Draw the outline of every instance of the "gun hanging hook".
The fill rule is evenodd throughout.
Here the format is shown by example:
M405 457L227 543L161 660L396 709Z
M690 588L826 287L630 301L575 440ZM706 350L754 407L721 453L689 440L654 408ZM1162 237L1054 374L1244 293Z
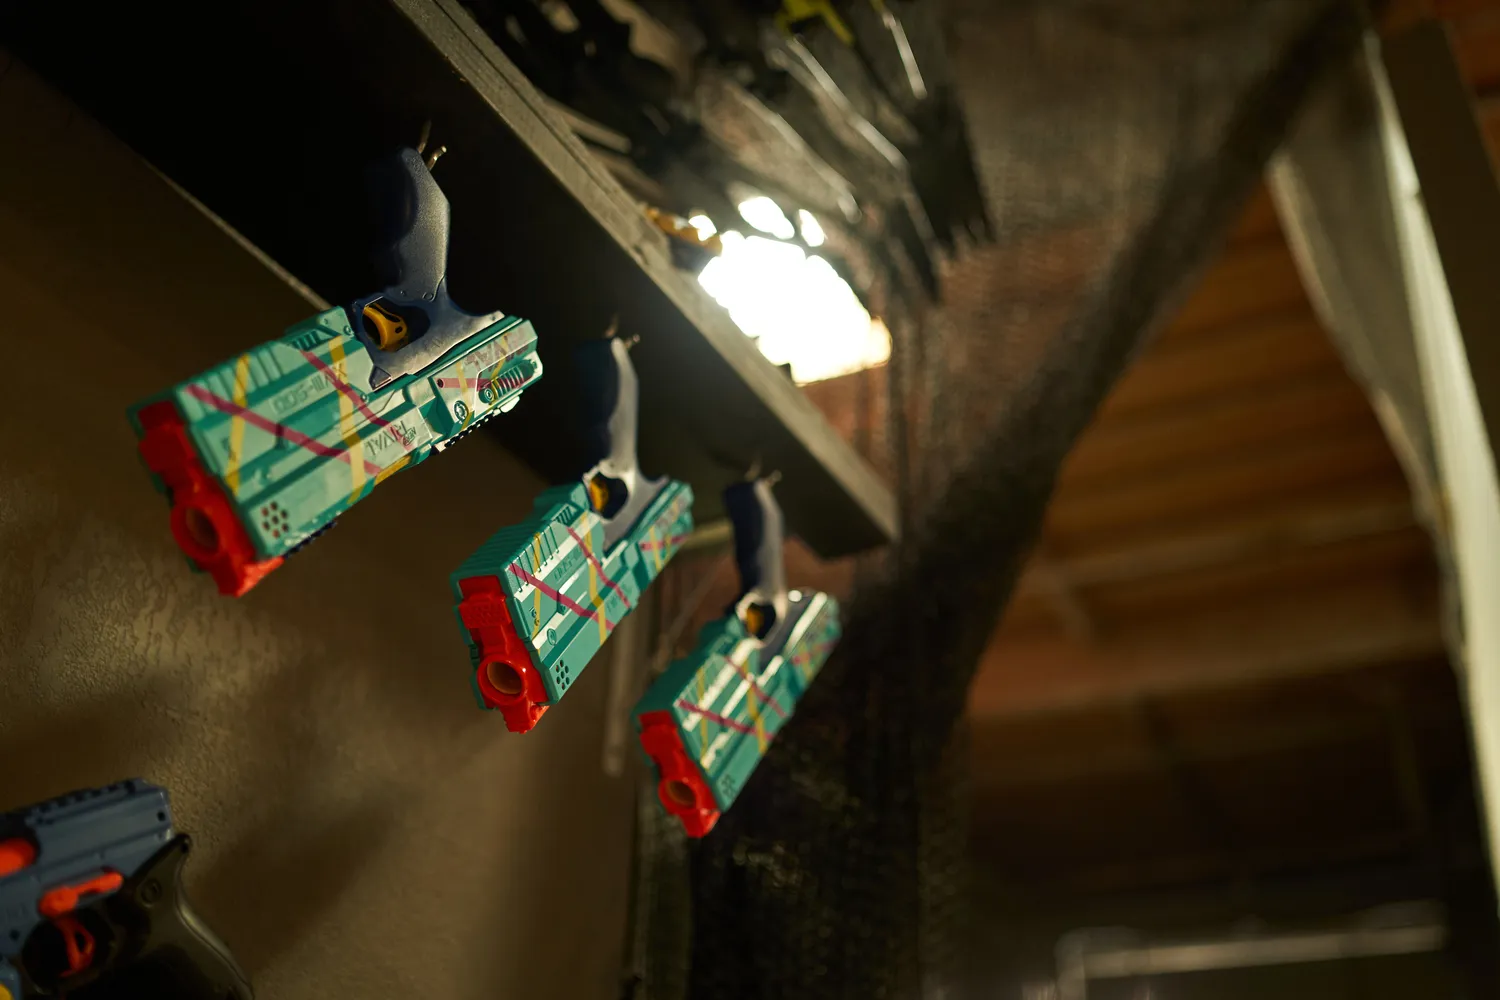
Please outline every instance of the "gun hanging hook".
M430 119L423 123L415 149L418 154L422 156L426 168L431 171L438 160L449 149L444 145L440 145L434 148L430 153L426 153L426 148L430 140L432 124Z

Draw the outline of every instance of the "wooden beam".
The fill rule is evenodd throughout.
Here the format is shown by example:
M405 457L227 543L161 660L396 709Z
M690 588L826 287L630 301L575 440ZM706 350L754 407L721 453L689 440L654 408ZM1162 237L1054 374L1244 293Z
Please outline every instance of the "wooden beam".
M1068 894L1089 895L1158 886L1228 878L1237 874L1219 851L1198 854L1109 864L1070 872L1056 882L1057 889ZM1408 854L1412 848L1410 836L1403 830L1372 831L1354 840L1332 841L1291 848L1260 848L1247 851L1243 862L1256 874L1266 874L1301 869L1319 869L1331 865L1370 861Z
M1044 598L1069 637L1078 641L1087 641L1094 637L1096 629L1093 619L1073 582L1055 560L1043 542L1034 550L1029 566L1029 575L1038 591Z
M1500 229L1500 185L1477 122L1471 97L1445 27L1433 21L1385 42L1381 50L1389 83L1421 189L1422 202L1429 220L1491 448L1500 445L1500 337L1500 298L1494 278L1495 241ZM1500 50L1499 31L1492 40Z
M1084 435L1071 452L1059 476L1059 489L1119 479L1130 475L1212 459L1234 449L1307 438L1311 435L1337 435L1364 427L1374 431L1378 425L1365 396L1347 374L1333 367L1273 384L1243 386L1191 400L1168 409L1101 420Z
M1163 335L1180 335L1210 329L1238 319L1307 304L1302 285L1284 239L1278 230L1254 241L1235 245L1210 268Z
M1430 519L1435 506L1437 471L1400 250L1399 228L1390 191L1390 165L1381 133L1378 88L1366 63L1357 61L1332 78L1306 109L1269 170L1270 187L1311 297L1349 372L1365 391L1416 498L1417 509Z
M1264 716L1247 716L1245 720L1216 729L1209 738L1179 741L1178 750L1185 760L1197 766L1295 754L1306 755L1321 749L1362 743L1378 749L1389 735L1389 723L1374 712L1354 718L1347 715L1279 719L1275 725L1266 725ZM1008 790L1089 781L1114 779L1156 770L1160 765L1160 757L1144 745L1111 741L1106 745L1076 746L1063 753L1032 753L1024 757L996 755L984 736L985 725L979 725L969 738L974 753L973 782L976 802L981 802L992 796L1004 797ZM1462 724L1458 709L1436 710L1431 708L1409 713L1409 722L1416 734ZM998 720L989 726L1007 726L1010 720Z
M1466 83L1478 94L1500 88L1500 19L1493 10L1451 18L1455 52ZM1410 21L1404 25L1396 26L1397 30L1421 27L1422 22ZM1397 34L1395 29L1386 35Z
M1060 547L1093 549L1123 535L1160 536L1180 533L1184 524L1214 522L1276 504L1285 498L1337 491L1342 483L1359 482L1403 482L1402 473L1387 442L1374 427L1367 432L1335 438L1293 442L1224 455L1221 460L1180 467L1104 489L1059 492L1047 514L1048 533Z
M1365 504L1329 506L1277 514L1223 529L1208 530L1148 543L1116 547L1074 557L1054 559L1052 570L1061 573L1075 588L1129 582L1227 565L1245 559L1359 540L1405 530L1417 524L1410 503L1402 501L1378 501ZM1044 593L1049 585L1031 566L1018 587L1018 594Z
M1442 655L1444 646L1435 594L1417 594L1403 581L1379 580L1338 591L1288 595L1273 602L1122 628L1107 642L1085 648L1067 640L1043 638L993 640L983 656L969 698L970 713L977 721L1075 710L1082 707L1302 675L1352 671L1394 662Z
M1302 304L1274 313L1220 324L1190 338L1162 335L1121 379L1100 408L1100 418L1106 420L1151 409L1170 407L1250 386L1268 388L1314 372L1335 372L1342 369L1342 360L1332 346L1309 306Z
M1266 188L1262 185L1258 187L1247 203L1242 215L1231 232L1227 242L1231 254L1235 247L1275 238L1280 231L1279 223L1274 205Z

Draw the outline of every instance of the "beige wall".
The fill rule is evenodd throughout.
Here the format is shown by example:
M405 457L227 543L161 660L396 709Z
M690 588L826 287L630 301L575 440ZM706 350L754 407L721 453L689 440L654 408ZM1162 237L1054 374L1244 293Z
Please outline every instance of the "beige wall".
M0 133L10 138L0 162L0 334L6 379L0 409L0 808L136 774L169 786L180 826L197 837L188 886L199 908L229 943L264 997L601 997L615 995L627 889L632 789L599 767L609 668L604 656L532 735L513 737L472 703L446 576L488 533L526 510L538 482L484 435L386 483L333 530L240 601L219 598L208 578L190 573L168 536L166 507L138 462L124 410L133 400L203 369L313 310L120 145L0 53Z

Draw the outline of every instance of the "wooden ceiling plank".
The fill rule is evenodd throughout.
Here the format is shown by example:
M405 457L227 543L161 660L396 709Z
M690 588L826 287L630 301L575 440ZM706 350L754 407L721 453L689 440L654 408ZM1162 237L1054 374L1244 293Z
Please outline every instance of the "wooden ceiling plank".
M1309 593L1324 589L1336 589L1370 577L1426 579L1434 575L1433 539L1419 527L1335 544L1254 555L1217 567L1141 581L1089 588L1089 605L1099 622L1128 622L1170 614L1191 615L1206 609L1268 599L1291 588Z
M1219 730L1206 740L1179 740L1179 751L1189 762L1208 764L1252 758L1311 754L1324 747L1365 743L1378 748L1387 736L1388 724L1374 713L1356 717L1330 717L1284 720L1268 726L1262 716ZM1142 747L1076 748L1054 755L1001 759L981 754L982 741L976 733L972 740L975 748L973 775L976 802L1004 793L1006 789L1039 784L1064 784L1152 770L1160 766L1159 756ZM1429 712L1422 716L1412 713L1411 723L1417 732L1462 722L1456 711Z
M1500 9L1474 11L1448 17L1454 49L1464 80L1476 94L1484 94L1500 90ZM1409 28L1416 26L1414 22L1402 27Z
M1086 641L1093 638L1097 630L1092 615L1066 572L1059 567L1043 540L1033 552L1029 564L1029 573L1036 586L1036 592L1042 595L1068 636L1076 641Z
M1343 372L1343 363L1308 306L1299 306L1276 313L1216 327L1189 340L1157 341L1126 374L1100 407L1100 419L1113 419L1125 414L1172 407L1252 386L1269 388L1312 373Z
M1137 543L1056 560L1055 567L1076 587L1132 582L1226 565L1253 556L1325 546L1402 531L1417 524L1409 502L1378 500L1366 503L1332 505L1272 513L1257 520L1143 544ZM1018 593L1038 593L1044 588L1028 574L1022 578Z
M1304 305L1310 307L1298 272L1283 235L1277 231L1254 241L1229 247L1222 258L1210 268L1168 327L1174 334L1183 335L1208 329L1241 319Z
M1233 877L1237 873L1226 867L1223 855L1217 852L1206 852L1199 855L1124 862L1064 873L1059 887L1068 894L1094 895L1125 890ZM1336 863L1346 864L1359 860L1374 860L1404 855L1413 847L1406 831L1372 831L1353 840L1312 844L1295 848L1257 849L1251 851L1247 860L1253 872L1265 874L1302 869L1318 869Z
M1109 417L1096 423L1076 445L1060 473L1059 488L1065 490L1145 470L1185 464L1224 453L1240 446L1261 444L1277 438L1304 438L1314 434L1341 434L1362 427L1377 435L1381 429L1363 392L1341 371L1329 368L1267 386L1257 385L1234 387L1224 393L1189 401L1171 408Z
M1322 593L1284 595L1272 601L1122 628L1106 641L1086 647L1064 640L995 640L986 649L970 692L969 711L976 720L1014 718L1191 691L1238 686L1270 679L1360 670L1373 666L1442 655L1444 648L1435 594L1415 593L1409 581L1381 579Z
M1202 462L1103 489L1058 493L1047 514L1048 534L1063 551L1095 546L1089 542L1156 527L1164 535L1189 518L1201 519L1259 503L1271 504L1281 497L1353 480L1368 480L1382 473L1400 481L1402 474L1386 441L1378 432L1289 444L1226 455L1222 461Z

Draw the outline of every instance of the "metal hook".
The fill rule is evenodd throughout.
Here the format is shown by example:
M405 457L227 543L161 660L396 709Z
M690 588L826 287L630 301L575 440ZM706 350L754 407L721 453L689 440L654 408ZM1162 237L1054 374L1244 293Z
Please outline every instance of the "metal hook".
M423 123L415 150L419 156L423 155L430 140L432 124L430 119ZM440 145L424 156L423 161L427 169L431 171L438 160L447 150L446 145Z

